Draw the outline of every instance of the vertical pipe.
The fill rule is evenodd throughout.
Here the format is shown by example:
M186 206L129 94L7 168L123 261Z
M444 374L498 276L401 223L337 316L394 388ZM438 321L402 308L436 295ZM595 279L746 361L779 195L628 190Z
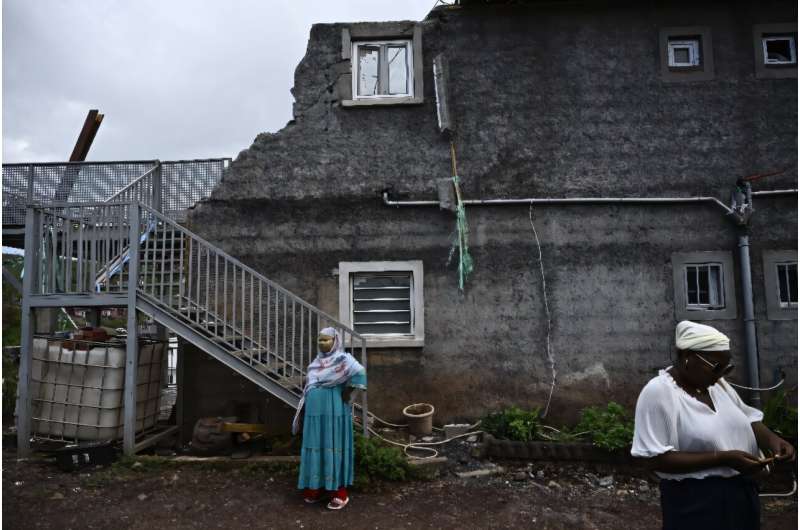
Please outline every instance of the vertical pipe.
M31 395L30 391L33 341L33 312L30 305L30 297L32 293L33 271L34 273L39 248L35 239L35 224L39 222L38 216L33 207L28 206L26 210L26 220L24 264L21 324L21 346L20 363L18 375L17 432L17 439L18 457L26 457L30 452L31 420Z
M138 355L138 331L136 319L136 302L137 296L136 281L138 277L139 253L139 241L138 237L139 229L139 206L138 202L132 202L129 207L130 230L129 234L130 248L129 271L129 284L127 300L127 340L125 374L124 401L123 448L125 455L133 455L135 451L137 383Z
M758 351L753 302L752 281L750 263L749 240L746 227L742 227L738 240L741 286L743 304L747 361L748 385L753 388L760 387ZM750 395L750 404L755 407L760 408L762 403L758 390L751 390Z

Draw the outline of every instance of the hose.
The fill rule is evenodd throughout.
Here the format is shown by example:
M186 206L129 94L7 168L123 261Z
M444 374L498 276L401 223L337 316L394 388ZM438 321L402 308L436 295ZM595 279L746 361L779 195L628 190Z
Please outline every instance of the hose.
M402 447L405 455L410 459L425 460L435 458L439 455L438 451L429 446L441 445L457 439L483 433L483 430L471 431L482 422L479 421L467 428L468 432L447 439L434 442L425 442L403 443L388 439L382 436L369 426L368 431L375 436L385 442L397 446ZM408 424L394 424L387 421L368 411L368 417L373 420L388 426L399 428L405 428ZM421 456L409 454L408 449L429 452L430 454L426 456ZM361 416L355 416L355 422L361 423ZM443 431L443 429L435 427L433 428L439 431ZM356 407L360 408L359 404L355 404Z

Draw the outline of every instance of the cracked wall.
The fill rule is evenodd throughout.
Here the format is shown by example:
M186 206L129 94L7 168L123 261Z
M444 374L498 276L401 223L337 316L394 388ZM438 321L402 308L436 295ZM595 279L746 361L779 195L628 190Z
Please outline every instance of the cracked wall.
M189 225L202 236L323 310L338 315L338 279L332 273L340 261L424 260L426 346L420 349L370 349L370 405L383 417L398 418L402 405L425 400L436 405L440 419L471 419L501 404L542 405L550 378L544 355L545 324L538 264L526 206L468 208L476 270L464 295L458 293L455 266L446 264L456 220L436 208L385 208L380 192L390 188L393 198L436 199L435 179L449 176L449 144L437 132L431 65L432 57L443 52L449 61L449 89L464 195L469 198L596 196L717 196L725 202L737 177L787 167L788 172L756 183L756 189L796 188L797 80L754 78L752 24L796 19L796 5L777 3L728 6L712 3L644 8L588 5L440 9L422 21L424 103L393 107L343 108L341 84L349 78L349 63L342 59L342 30L349 24L319 24L312 27L307 53L296 69L294 119L281 132L261 134L235 161L210 199L193 210ZM736 251L736 227L712 206L551 206L535 208L553 319L552 341L561 380L552 401L554 417L573 418L578 406L614 399L632 406L643 383L670 360L674 325L671 253L703 250ZM797 379L797 321L769 321L766 317L761 251L796 249L797 218L795 198L758 199L751 229L751 259L763 382L770 382L781 367ZM710 25L714 40L715 78L711 82L665 83L660 79L658 52L659 27ZM744 366L744 338L739 300L739 319L710 322L732 336L734 358Z

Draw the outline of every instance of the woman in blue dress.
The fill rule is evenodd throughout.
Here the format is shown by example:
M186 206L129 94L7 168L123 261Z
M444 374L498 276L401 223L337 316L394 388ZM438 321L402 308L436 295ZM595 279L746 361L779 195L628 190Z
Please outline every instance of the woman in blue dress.
M297 488L302 490L305 502L315 503L330 495L329 509L336 510L344 508L349 501L347 486L353 485L354 473L354 458L352 417L349 399L352 389L366 389L366 372L362 365L350 354L344 351L341 336L335 329L331 327L322 329L318 338L318 355L308 368L306 386L293 422L292 433L296 434L303 428L301 461Z

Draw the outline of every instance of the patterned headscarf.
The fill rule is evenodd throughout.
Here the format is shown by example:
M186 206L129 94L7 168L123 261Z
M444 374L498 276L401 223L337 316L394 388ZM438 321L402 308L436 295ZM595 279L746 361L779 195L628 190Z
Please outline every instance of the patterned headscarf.
M317 356L308 367L305 387L292 424L292 434L296 434L299 430L299 418L307 395L310 390L317 387L331 388L344 383L365 369L350 353L344 351L340 333L332 327L326 327L320 331L320 335L334 337L334 344L329 352L318 351Z
M676 347L680 350L703 351L726 351L730 349L730 341L728 337L717 330L713 327L689 321L680 321L676 327Z

